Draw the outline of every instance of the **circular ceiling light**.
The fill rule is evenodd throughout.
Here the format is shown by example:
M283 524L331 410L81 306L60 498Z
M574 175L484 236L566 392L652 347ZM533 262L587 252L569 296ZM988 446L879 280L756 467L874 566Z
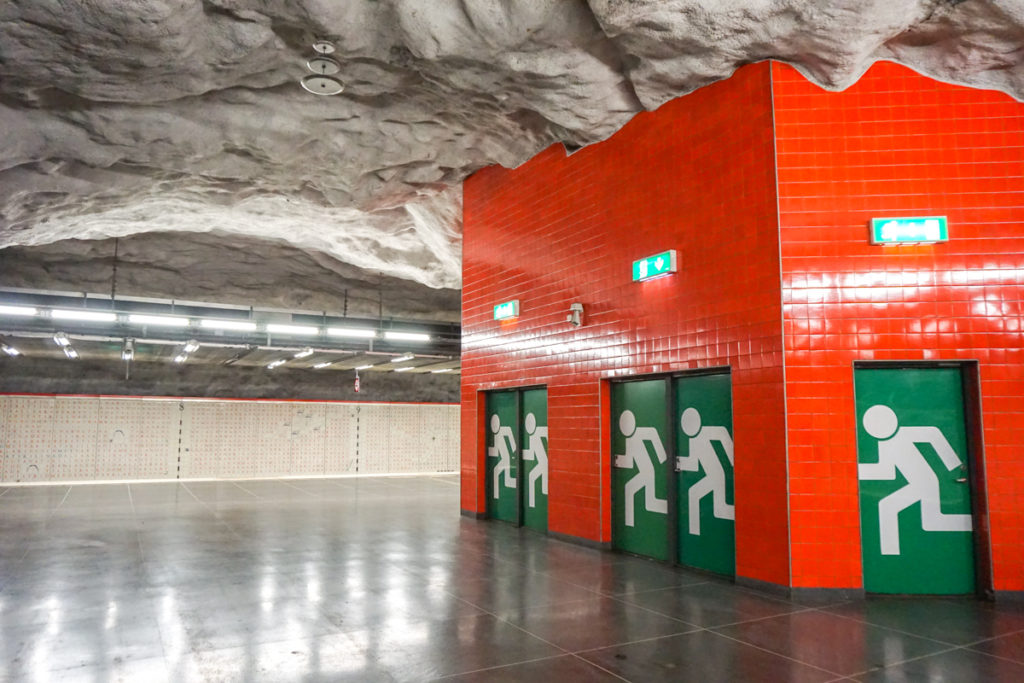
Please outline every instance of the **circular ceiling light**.
M324 75L312 74L306 76L301 79L301 84L304 89L314 94L321 95L336 95L340 93L344 90L344 86L342 82L335 78Z
M330 75L338 73L341 67L340 63L333 58L321 55L312 58L307 61L307 68L314 73L322 75Z

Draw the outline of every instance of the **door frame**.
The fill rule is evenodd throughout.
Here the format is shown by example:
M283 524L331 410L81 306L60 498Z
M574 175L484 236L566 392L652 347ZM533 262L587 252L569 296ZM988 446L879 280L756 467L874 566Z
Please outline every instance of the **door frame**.
M523 421L522 417L523 391L542 389L548 394L548 384L532 384L526 385L486 389L479 392L483 394L484 414L480 431L480 440L483 457L484 492L485 502L483 514L485 519L506 523L518 528L524 526L523 521L524 516L523 507L523 490L520 485L523 462L522 456L523 446ZM515 457L517 492L516 517L515 522L506 522L493 518L490 513L486 493L487 482L486 465L487 419L487 404L488 396L497 393L515 393L515 424L514 433L516 440L516 452ZM549 454L549 480L550 478L550 451Z
M870 361L862 360L853 362L851 380L858 369L956 369L960 371L967 451L966 456L969 467L969 492L971 500L971 513L974 520L973 540L975 579L975 595L986 600L995 600L988 509L988 490L986 484L986 466L984 455L983 419L980 378L980 365L977 359L927 361L903 360ZM856 434L857 425L856 404L856 381L852 385L854 397L854 429ZM863 546L862 529L858 528L862 550L860 556L863 564ZM858 480L857 510L859 515L861 505Z
M730 413L732 413L732 366L725 365L663 372L604 378L609 383L608 426L608 452L601 455L605 462L601 469L603 476L607 475L608 479L610 507L614 511L617 498L615 489L611 486L613 461L611 450L611 435L616 425L610 399L612 385L655 380L663 380L665 396L666 453L671 452L664 465L666 480L666 494L668 513L668 546L669 560L665 563L675 567L681 567L720 578L727 578L721 574L682 564L678 561L680 545L677 473L675 469L676 457L677 426L675 416L677 407L675 402L674 379L723 374L730 376ZM634 554L615 548L610 532L609 543L613 551L630 555ZM642 556L653 561L661 560ZM736 549L734 537L734 554Z

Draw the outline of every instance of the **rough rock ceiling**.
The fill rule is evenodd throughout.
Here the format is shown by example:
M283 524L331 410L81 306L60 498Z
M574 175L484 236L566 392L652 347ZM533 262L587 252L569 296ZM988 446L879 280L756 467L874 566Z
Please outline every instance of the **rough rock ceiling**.
M635 114L728 75L742 64L773 57L793 64L825 88L847 88L876 59L895 60L942 80L998 89L1024 99L1024 2L1014 0L79 0L4 0L0 13L0 247L56 244L39 255L39 273L63 251L81 255L81 240L131 236L158 269L171 260L181 286L216 287L207 270L218 249L280 250L282 242L315 259L337 262L348 278L410 282L429 308L443 305L460 285L460 182L469 172L494 162L513 167L556 140L576 147L608 137ZM347 90L336 98L310 95L298 86L315 36L335 40ZM302 276L295 259L269 258L278 282ZM216 233L216 237L168 239L175 232ZM78 276L49 268L56 281ZM429 300L437 288L450 290L437 301ZM208 249L206 256L174 253Z

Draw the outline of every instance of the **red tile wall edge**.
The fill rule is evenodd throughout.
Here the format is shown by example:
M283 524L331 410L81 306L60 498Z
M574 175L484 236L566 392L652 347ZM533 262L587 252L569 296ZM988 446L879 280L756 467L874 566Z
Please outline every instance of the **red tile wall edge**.
M794 587L862 586L852 364L860 360L977 360L980 364L984 443L995 589L1024 591L1024 305L1024 105L1001 93L939 83L895 64L881 63L873 66L857 84L842 93L825 92L785 65L773 64L777 141L792 522L792 571ZM930 246L881 247L868 244L868 223L872 217L945 215L949 218L950 241Z
M462 430L462 508L483 511L481 391L542 383L549 388L549 529L594 541L609 541L608 414L605 378L730 365L733 372L737 567L740 576L788 585L789 565L778 234L769 64L744 67L732 77L636 117L612 138L567 156L557 144L515 170L491 167L472 175L464 187ZM631 283L631 261L672 247L679 251L680 271L673 276L640 284ZM521 314L516 321L501 323L492 320L493 305L513 299L520 300ZM585 325L575 329L564 321L572 302L585 305Z

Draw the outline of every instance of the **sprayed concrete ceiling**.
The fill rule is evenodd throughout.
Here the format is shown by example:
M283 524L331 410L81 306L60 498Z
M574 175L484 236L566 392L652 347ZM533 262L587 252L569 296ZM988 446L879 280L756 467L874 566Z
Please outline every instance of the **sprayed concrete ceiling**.
M1024 99L1024 3L1014 0L344 0L4 0L0 13L0 249L0 285L69 288L105 278L112 238L128 238L120 292L198 298L209 291L259 304L337 296L350 286L367 301L383 286L393 293L388 314L456 318L460 282L461 182L471 171L493 163L514 167L557 140L576 147L609 137L636 113L725 77L745 63L771 58L791 63L829 90L848 87L876 60L894 60L941 80L1000 90ZM336 97L316 97L298 87L316 37L334 40L346 90Z

